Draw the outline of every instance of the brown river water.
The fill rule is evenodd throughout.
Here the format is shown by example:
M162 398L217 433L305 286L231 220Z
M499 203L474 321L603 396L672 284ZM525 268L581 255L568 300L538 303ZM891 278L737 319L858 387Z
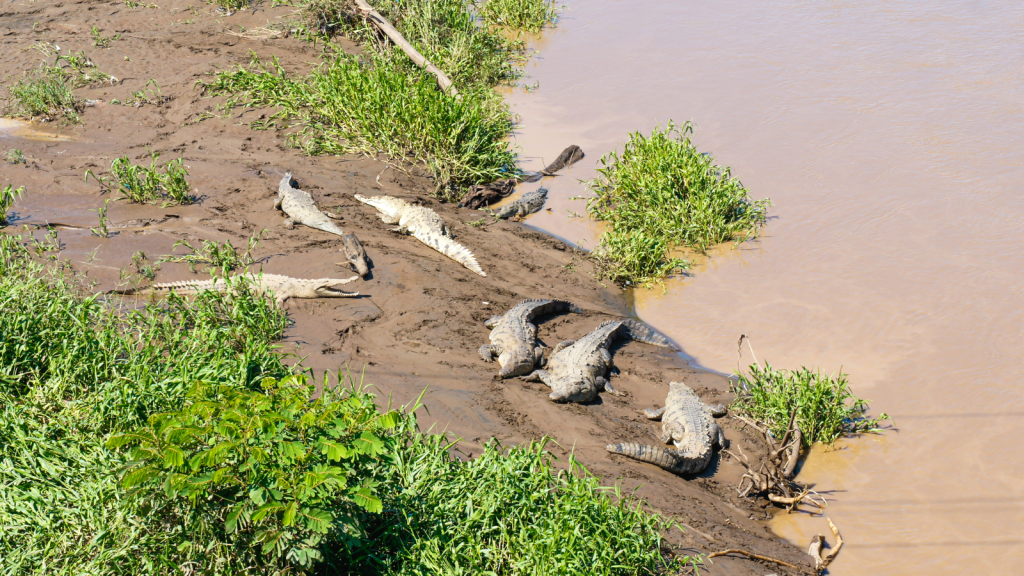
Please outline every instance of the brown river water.
M770 197L774 204L763 238L738 249L721 249L697 264L693 275L635 295L639 316L679 341L696 364L729 374L737 368L737 336L748 334L758 359L786 369L805 365L849 373L854 392L894 417L897 430L838 443L834 451L816 447L799 475L824 493L847 545L829 571L834 574L1024 574L1024 333L1024 231L1024 3L1009 1L913 1L821 2L786 0L646 3L594 0L568 3L558 27L537 41L527 83L540 82L536 92L517 91L509 97L522 122L516 141L531 158L526 167L537 170L569 143L579 144L589 156L565 175L547 179L551 211L532 216L527 223L590 248L600 228L570 213L584 213L586 189L577 179L592 178L598 158L624 141L630 131L647 131L670 120L695 122L697 145L734 170L755 197ZM805 548L812 534L829 532L823 515L779 514L772 525L779 535ZM743 365L754 361L744 346Z

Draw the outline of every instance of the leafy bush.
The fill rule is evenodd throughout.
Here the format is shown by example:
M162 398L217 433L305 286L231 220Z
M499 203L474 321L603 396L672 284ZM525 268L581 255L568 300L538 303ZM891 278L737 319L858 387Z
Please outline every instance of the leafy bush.
M765 223L769 199L751 201L746 190L727 168L718 167L710 155L699 153L690 139L692 125L687 123L680 127L670 123L665 130L655 129L649 137L633 132L621 155L615 150L600 159L599 177L588 183L596 196L588 200L587 211L594 219L607 222L608 228L602 235L596 255L605 276L617 282L647 284L654 282L685 265L685 261L669 256L674 249L682 247L703 251L718 243L753 238Z
M505 27L510 29L535 33L539 32L547 25L555 21L556 12L553 0L487 0L480 9L480 17L486 22L493 25Z
M847 375L842 373L835 377L822 375L819 371L812 372L805 367L797 371L777 370L766 362L764 368L756 364L749 366L749 374L740 374L736 388L737 398L732 405L732 409L764 423L776 438L784 437L792 412L796 410L796 423L801 431L805 448L816 442L832 443L841 436L858 434L879 429L880 422L889 418L884 412L877 418L866 418L867 402L853 395L849 387Z
M380 60L372 67L363 65L354 57L342 55L303 78L291 79L275 59L269 71L254 55L250 68L220 73L216 81L205 86L212 94L233 94L227 105L270 106L280 110L276 116L288 118L303 129L293 140L308 154L336 154L353 153L374 156L383 151L396 162L418 163L427 166L435 176L435 183L440 191L475 183L495 181L515 170L515 157L506 138L511 128L509 117L481 104L479 95L464 92L459 100L439 92L433 77L421 71L411 77L387 61Z
M132 463L124 477L124 488L131 488L153 508L180 518L194 513L220 541L229 542L251 563L284 571L291 565L308 569L325 558L321 550L342 547L356 506L377 514L383 510L372 471L383 463L381 456L394 450L397 439L387 432L395 429L402 417L396 411L380 414L368 395L327 392L310 402L317 389L303 376L291 376L280 381L268 377L259 392L228 385L197 383L182 409L152 416L146 429L110 438L107 447L133 446Z

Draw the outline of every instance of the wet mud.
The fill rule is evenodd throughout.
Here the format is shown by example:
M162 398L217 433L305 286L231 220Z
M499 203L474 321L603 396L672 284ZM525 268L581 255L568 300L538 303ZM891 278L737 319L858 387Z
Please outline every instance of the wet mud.
M646 498L657 511L676 517L686 531L669 534L677 554L703 554L727 548L740 548L809 567L807 554L771 534L765 508L735 496L742 466L716 457L707 472L689 479L605 452L607 442L634 441L656 444L660 425L646 421L639 410L663 404L670 380L684 380L709 403L730 401L726 378L689 366L681 355L640 343L628 342L614 350L615 387L626 396L604 395L589 405L554 405L543 384L497 379L497 363L485 363L476 352L489 336L483 321L527 298L561 298L578 304L587 311L541 319L538 336L547 346L583 335L604 320L632 313L623 291L595 280L589 263L567 243L520 223L500 222L480 228L468 225L485 214L430 199L431 182L414 169L407 175L371 158L305 156L285 143L285 132L251 130L245 123L270 115L258 109L223 114L193 86L212 72L248 62L251 50L264 59L276 56L289 71L302 72L318 59L318 49L296 38L251 39L228 33L288 21L294 9L264 7L225 18L207 3L170 1L153 8L131 8L116 2L21 3L0 1L0 78L37 67L42 56L30 46L43 41L59 45L63 52L85 50L99 68L121 82L77 91L80 97L104 101L85 110L80 127L22 126L0 133L0 150L22 149L25 165L0 164L0 185L24 186L27 194L16 204L7 233L25 231L24 225L56 222L63 255L95 282L95 290L114 289L135 253L142 250L151 260L172 252L176 241L228 240L242 248L254 233L267 229L257 253L264 272L301 277L349 277L340 237L300 226L288 231L273 204L278 182L286 171L324 208L340 215L339 227L357 235L373 264L367 279L346 286L365 295L354 299L292 300L285 304L290 324L282 347L316 372L347 370L379 389L382 403L411 404L425 389L422 425L463 437L462 450L472 455L493 436L509 445L550 436L549 449L564 462L571 451L594 474ZM108 215L113 230L110 238L95 237L88 229L97 225L96 211L108 197L84 171L106 172L113 158L126 155L138 164L148 164L150 151L159 152L163 161L183 156L198 203L170 208L111 200ZM353 194L392 194L435 209L489 275L481 278L412 238L391 233L372 208L355 201ZM739 558L717 558L703 569L712 574L786 574L788 569ZM734 448L753 457L760 448L739 422L727 416L719 420ZM144 88L153 78L167 101L161 105L123 106L109 103ZM198 277L185 265L163 263L155 281L166 282ZM105 50L93 46L90 27L122 37ZM32 138L31 129L49 135Z

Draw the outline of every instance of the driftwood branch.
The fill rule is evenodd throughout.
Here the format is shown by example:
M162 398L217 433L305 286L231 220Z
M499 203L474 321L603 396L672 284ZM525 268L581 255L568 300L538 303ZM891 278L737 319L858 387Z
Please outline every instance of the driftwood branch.
M831 562L839 552L843 544L842 538L837 528L831 520L827 518L830 528L836 540L836 546L823 555L820 554L825 542L825 537L819 534L812 538L810 545L808 549L808 554L814 559L816 571L822 572Z
M416 65L434 75L442 91L458 98L459 93L445 73L439 69L414 48L389 22L364 0L355 0L356 4L366 19L373 23L377 28L391 39Z
M794 565L781 560L761 555L738 549L729 549L722 551L713 553L708 555L708 558L712 558L732 554L737 554L745 556L749 558L771 562L791 568L798 569L798 567Z
M786 479L792 479L800 456L800 452L802 445L802 434L798 426L796 427L793 433L793 439L792 450L788 461L784 469L783 474Z

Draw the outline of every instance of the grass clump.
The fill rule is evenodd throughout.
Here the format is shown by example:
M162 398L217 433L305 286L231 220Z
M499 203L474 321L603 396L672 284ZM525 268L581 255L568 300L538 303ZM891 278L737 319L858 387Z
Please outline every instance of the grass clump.
M759 364L750 365L748 374L740 374L735 390L737 398L732 405L732 409L765 424L777 439L785 435L792 413L796 410L796 424L802 432L804 446L809 447L816 442L831 444L840 437L879 430L880 422L889 418L885 412L875 419L864 416L868 409L867 402L853 395L848 384L848 375L828 376L804 367L797 371L777 370L766 362L763 368Z
M191 271L195 272L195 264L211 264L212 266L204 271L221 275L248 267L256 262L253 252L259 245L262 236L265 230L261 230L250 237L246 251L242 253L234 247L230 240L222 242L207 240L198 248L183 239L174 244L173 249L183 246L189 249L192 253L180 256L168 255L159 258L157 262L183 263L188 264Z
M422 71L411 76L391 61L380 59L372 66L360 63L355 56L339 55L304 77L291 78L276 60L267 68L254 55L250 68L221 73L216 81L205 86L212 94L232 94L227 106L239 105L278 108L277 118L285 118L301 128L291 140L309 154L339 154L350 153L374 156L382 152L397 162L426 166L433 173L438 191L443 195L452 195L457 188L498 179L515 171L515 156L505 138L512 128L503 108L494 108L483 103L478 93L464 93L460 100L439 92L433 77Z
M496 573L514 575L592 572L596 574L663 574L680 565L661 556L662 532L672 527L629 495L610 494L572 460L568 471L557 472L541 444L505 449L491 441L482 456L465 463L455 458L446 437L418 433L413 410L380 410L365 389L353 383L325 388L285 364L273 344L284 334L285 316L272 302L255 295L243 278L228 278L233 287L228 293L204 292L187 301L172 294L164 301L130 309L122 301L83 293L76 276L55 261L45 265L34 258L30 239L0 234L0 404L0 550L5 572L16 574L271 574L357 574Z
M483 21L493 25L508 28L513 30L537 33L556 20L556 10L553 0L487 0L479 10L480 17Z
M13 185L7 185L2 189L0 189L0 227L8 225L7 216L8 212L16 200L22 196L24 192L24 187L14 188Z
M115 182L116 187L123 197L134 203L160 203L164 206L190 204L195 200L189 193L190 187L187 181L188 172L183 163L183 158L171 160L158 169L157 164L160 154L156 152L151 152L151 166L134 165L126 155L111 161L110 173ZM102 186L106 186L106 180L87 169L85 177L93 176Z
M104 37L98 27L92 26L90 34L93 39L93 46L101 48L108 48L111 42L119 40L121 36L119 33L111 37Z
M9 87L9 96L3 110L3 116L33 119L55 120L59 119L68 124L76 124L80 122L79 114L84 108L84 103L74 95L65 75L59 68L42 66L37 70L28 73Z
M25 164L26 160L23 151L19 149L14 148L7 151L4 157L7 162L13 164Z
M754 238L765 223L769 199L751 201L747 191L729 169L718 166L710 155L699 152L691 141L692 125L688 122L681 126L670 123L664 130L656 128L649 137L638 133L632 133L621 154L614 150L600 159L599 177L588 183L595 196L587 201L587 211L594 219L607 222L609 228L602 234L596 255L604 276L618 282L634 284L651 284L670 274L673 270L686 266L686 261L670 256L677 248L687 248L703 252L717 243Z

